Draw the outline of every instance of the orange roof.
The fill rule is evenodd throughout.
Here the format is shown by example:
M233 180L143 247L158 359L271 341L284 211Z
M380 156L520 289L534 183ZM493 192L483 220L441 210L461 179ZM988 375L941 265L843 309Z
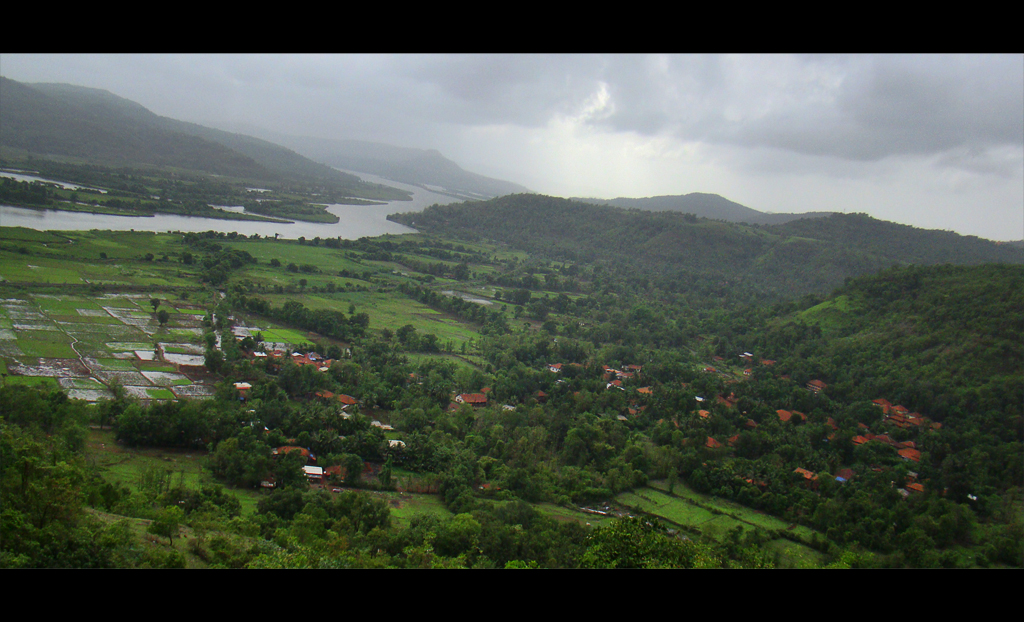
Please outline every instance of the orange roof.
M705 446L708 448L719 448L722 446L720 442L709 436L707 438Z
M329 391L320 391L315 393L316 396L326 399L336 399L346 405L353 405L359 403L356 399L350 396L343 394L335 394Z
M780 409L776 411L780 419L784 422L788 422L792 416L792 412L786 410Z
M699 410L698 413L701 418L709 418L709 417L711 413L709 411L705 410Z
M652 388L650 387L640 387L639 389L638 387L638 392L642 394L652 394Z
M916 492L924 492L924 488L922 484L914 482L916 483L911 483L906 485L906 489Z
M812 472L803 468L798 467L793 471L802 475L805 479L809 480L816 479L816 475Z
M487 396L481 393L476 394L461 394L462 402L472 404L487 404Z
M915 449L907 448L898 450L898 454L903 458L911 460L915 462L919 462L920 460L921 452Z
M294 446L283 446L275 449L275 454L287 454L293 452L299 452L304 458L309 459L311 455L310 451L305 448Z

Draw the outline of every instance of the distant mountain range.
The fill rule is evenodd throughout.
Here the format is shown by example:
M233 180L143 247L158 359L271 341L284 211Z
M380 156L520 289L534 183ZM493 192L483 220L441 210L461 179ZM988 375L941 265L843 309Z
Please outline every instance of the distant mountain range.
M267 141L156 115L141 105L103 90L65 84L24 84L0 76L0 146L5 157L39 156L114 166L157 166L258 180L288 179L329 184L354 196L381 196L382 185L364 183L357 177L313 161L286 148ZM408 198L408 192L389 187L386 194L392 199Z
M398 147L381 143L290 136L247 126L243 134L159 116L137 103L103 90L65 84L26 84L0 77L0 147L6 157L40 156L115 166L162 166L252 179L293 178L340 184L349 188L355 197L367 183L338 169L367 173L463 199L477 200L531 191L521 185L465 171L437 151ZM394 189L395 199L409 196L407 192Z
M288 147L309 158L341 169L372 174L388 179L425 188L432 191L468 200L482 200L504 195L533 192L524 186L466 171L454 162L444 157L439 151L400 147L374 142L291 136L245 125L242 131Z
M670 211L694 214L699 217L730 222L740 222L749 224L772 225L782 224L793 220L829 216L832 212L782 213L766 213L747 207L716 194L698 193L692 193L684 195L673 195L642 198L619 198L613 199L575 198L574 200L595 204L609 205L626 209L639 209L647 211Z

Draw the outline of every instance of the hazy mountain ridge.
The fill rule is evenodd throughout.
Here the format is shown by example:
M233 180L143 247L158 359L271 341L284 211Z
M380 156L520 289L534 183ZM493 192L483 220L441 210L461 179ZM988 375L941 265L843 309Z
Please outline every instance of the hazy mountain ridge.
M690 213L703 218L762 225L782 224L793 220L829 216L832 212L780 213L769 213L758 211L715 194L705 193L692 193L684 195L666 195L642 198L628 198L622 197L613 199L573 198L576 200L594 204L609 205L626 209L639 209L649 211L670 211Z
M69 157L106 164L144 164L201 170L217 174L264 178L271 173L254 160L222 145L161 128L156 123L157 116L139 105L104 91L66 85L50 85L38 88L0 77L0 145L17 153L56 157Z
M467 171L434 149L426 150L358 140L347 140L292 136L246 126L246 132L289 147L309 158L342 169L367 173L436 191L438 186L443 188L445 194L473 200L487 199L510 194L532 193L528 188L515 183L488 177Z
M0 144L17 152L50 156L79 158L106 164L172 166L216 174L262 179L289 177L309 181L328 182L349 190L357 197L368 186L357 177L310 160L289 149L258 138L237 134L157 115L139 104L103 90L64 84L24 84L4 78L1 83L3 105L0 111ZM397 199L408 194L403 191L390 189Z

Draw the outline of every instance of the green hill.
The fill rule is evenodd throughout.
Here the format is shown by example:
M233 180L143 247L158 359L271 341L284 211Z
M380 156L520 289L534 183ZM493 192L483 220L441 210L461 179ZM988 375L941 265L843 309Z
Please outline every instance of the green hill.
M699 278L721 280L726 288L739 288L770 298L786 298L809 293L826 293L848 279L894 265L935 264L1024 263L1024 252L1011 246L949 232L925 230L881 221L862 214L834 214L823 218L799 220L781 225L759 226L708 220L686 213L627 210L538 195L511 195L487 201L431 207L421 213L393 215L394 220L422 230L489 239L556 258L573 261L603 260L624 265L633 264L654 270L654 274L685 281Z
M9 155L32 155L118 166L150 165L259 180L288 180L329 185L332 191L358 197L392 200L409 199L409 193L392 188L363 182L358 178L307 159L286 148L256 138L221 131L156 115L139 104L102 90L64 84L24 84L0 77L0 143Z
M794 220L809 218L819 218L831 214L831 212L811 212L799 214L791 213L766 213L747 207L716 194L700 193L691 193L686 195L674 195L639 198L595 199L591 198L578 198L574 200L603 205L609 205L626 209L637 209L649 211L672 211L692 214L704 218L751 224L780 224Z

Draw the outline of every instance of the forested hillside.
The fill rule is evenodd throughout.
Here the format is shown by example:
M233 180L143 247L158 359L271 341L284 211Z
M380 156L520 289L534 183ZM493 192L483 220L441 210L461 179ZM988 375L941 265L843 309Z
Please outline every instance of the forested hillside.
M221 131L156 115L139 104L116 96L106 91L65 84L24 84L0 77L2 108L0 112L0 143L5 149L5 157L18 159L27 156L70 159L103 165L167 167L258 180L315 182L333 194L391 200L408 200L408 193L392 188L362 182L359 178L311 161L286 148L255 138Z
M644 262L561 260L492 243L419 234L355 240L249 238L235 234L45 233L5 230L0 246L2 361L6 375L0 391L0 493L4 506L0 563L9 567L718 567L971 567L1024 565L1024 422L1021 300L1024 266L906 266L853 278L829 295L808 295L767 306L678 287ZM175 363L187 351L204 363Z
M626 210L537 195L513 195L489 201L430 207L422 213L393 215L392 219L422 230L498 241L514 247L568 260L633 263L644 268L647 277L694 285L694 279L706 281L697 287L708 288L713 281L724 296L741 297L755 295L764 301L815 292L825 293L847 279L894 265L955 263L1024 262L1020 249L950 232L924 230L882 221L860 214L833 214L827 217L797 220L782 225L758 226L707 220L690 214Z
M785 223L793 220L828 216L832 212L786 213L768 213L755 210L715 194L701 193L692 193L685 195L675 195L638 198L597 199L587 198L574 198L574 200L601 205L609 205L625 209L638 209L650 211L672 211L691 214L704 218L734 222L763 225Z

